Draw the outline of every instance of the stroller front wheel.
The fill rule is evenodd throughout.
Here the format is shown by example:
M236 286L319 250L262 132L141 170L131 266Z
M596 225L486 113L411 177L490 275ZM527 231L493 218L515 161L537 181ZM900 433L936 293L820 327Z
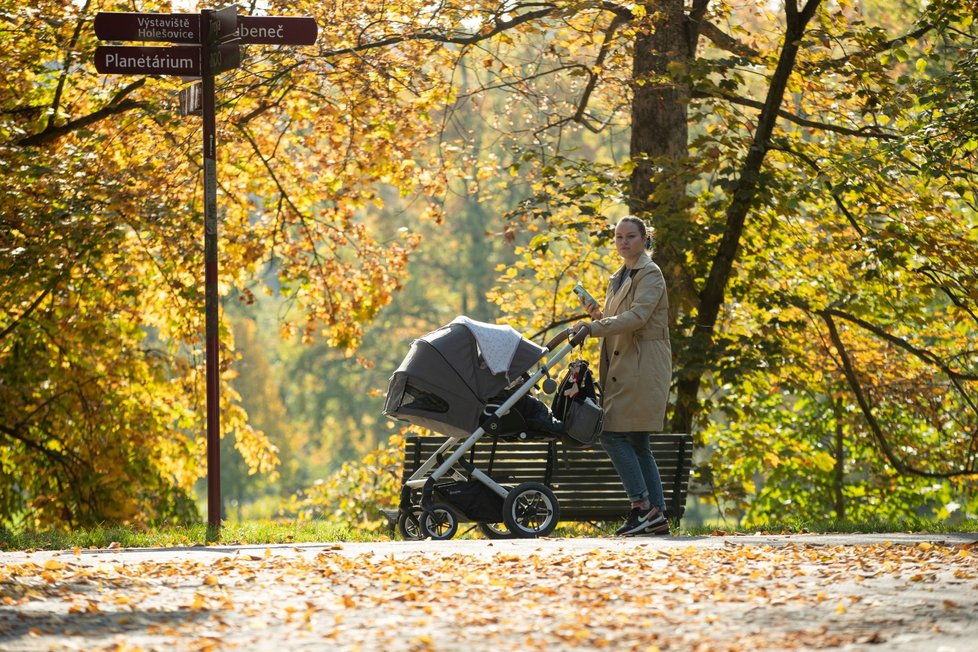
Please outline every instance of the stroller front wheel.
M429 512L421 514L418 519L423 537L435 540L448 540L454 536L458 528L458 519L449 507L443 503L434 503Z
M534 482L523 482L510 491L504 502L503 511L505 525L513 535L522 538L535 538L549 535L555 528L559 519L559 506L557 498L551 489L542 483Z

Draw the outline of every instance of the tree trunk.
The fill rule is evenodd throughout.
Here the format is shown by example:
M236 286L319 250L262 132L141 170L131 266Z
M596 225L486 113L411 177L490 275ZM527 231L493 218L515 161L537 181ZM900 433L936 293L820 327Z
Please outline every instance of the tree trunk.
M677 210L684 210L685 184L680 175L673 175L668 167L681 166L688 156L688 132L687 105L691 94L687 83L674 81L670 66L681 66L692 57L686 31L683 0L662 0L658 2L647 2L645 6L648 17L645 22L647 31L640 33L634 44L632 79L633 83L630 154L636 165L630 180L630 211L651 221L659 236L668 241L666 224L659 216L670 215L669 224L684 223L682 219L673 219ZM687 303L681 296L682 280L682 253L670 247L656 246L655 261L662 268L670 295L671 317L674 323L678 307Z
M754 139L741 167L739 178L726 213L725 227L706 282L700 295L696 323L691 337L681 357L682 366L678 374L677 400L671 423L672 432L692 432L694 419L700 408L698 395L704 372L712 365L714 333L747 218L759 189L760 172L783 99L788 80L793 70L805 29L821 0L809 0L800 12L793 0L789 0L786 6L786 31L781 51L754 134Z
M841 400L837 399L834 402L834 420L835 424L834 439L834 467L832 491L834 504L835 517L842 522L846 517L846 508L844 492L845 482L845 466L846 456L844 426L844 411Z

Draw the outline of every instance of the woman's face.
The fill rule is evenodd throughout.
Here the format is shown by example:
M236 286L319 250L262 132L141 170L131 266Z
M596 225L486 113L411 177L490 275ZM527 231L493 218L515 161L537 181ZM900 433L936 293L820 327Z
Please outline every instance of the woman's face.
M642 237L640 229L638 225L632 222L619 222L615 229L615 240L616 248L620 256L626 261L634 261L643 253L645 245L645 238Z

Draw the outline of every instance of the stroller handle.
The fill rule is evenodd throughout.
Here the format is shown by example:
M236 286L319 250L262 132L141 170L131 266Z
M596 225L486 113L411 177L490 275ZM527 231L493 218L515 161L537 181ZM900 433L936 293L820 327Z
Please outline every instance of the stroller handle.
M582 344L588 335L587 329L583 329L571 335L572 331L569 327L557 333L545 346L549 351L553 351L564 341L569 339L571 346L577 346Z

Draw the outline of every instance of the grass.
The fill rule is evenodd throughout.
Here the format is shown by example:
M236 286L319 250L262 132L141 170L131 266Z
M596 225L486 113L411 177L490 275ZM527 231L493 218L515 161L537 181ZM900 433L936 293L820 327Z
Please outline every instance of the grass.
M0 528L0 550L56 550L118 547L131 548L198 546L206 545L281 544L384 541L390 539L385 528L370 531L345 528L323 521L289 521L252 520L227 523L214 533L204 524L180 526L170 525L147 529L118 526L95 527L87 529L13 532ZM873 533L904 532L948 533L953 532L978 532L978 518L952 522L909 519L901 522L873 521L855 523L838 521L794 521L753 528L746 527L730 528L703 526L673 528L674 534L687 536L726 534ZM600 524L596 526L581 524L563 523L553 532L553 537L582 537L609 536L617 524ZM480 536L463 524L456 538L475 538Z
M954 521L942 521L911 517L899 521L871 520L857 522L834 520L793 520L780 523L770 523L755 527L744 525L731 529L720 527L715 528L705 527L690 528L688 534L714 534L718 532L726 532L732 534L801 534L805 533L824 534L888 533L903 532L949 533L954 532L978 532L978 519L962 519Z
M383 537L379 534L347 529L323 521L301 522L286 522L255 520L238 523L226 523L217 531L211 531L204 523L181 526L170 525L153 528L135 528L123 526L96 527L84 529L10 532L0 529L0 550L23 550L36 549L59 550L78 548L98 548L117 547L130 548L257 544L278 544L377 540Z

